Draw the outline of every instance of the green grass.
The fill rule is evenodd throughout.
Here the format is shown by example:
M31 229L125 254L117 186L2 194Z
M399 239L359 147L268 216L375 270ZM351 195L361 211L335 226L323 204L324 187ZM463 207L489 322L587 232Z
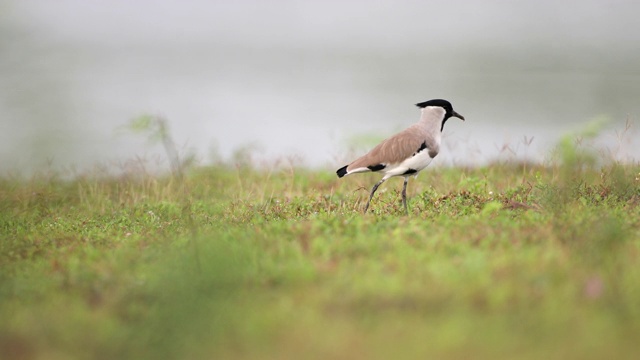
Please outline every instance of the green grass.
M331 171L289 170L256 170L246 166L222 166L191 169L180 178L125 175L119 177L60 180L53 176L36 176L29 180L6 177L0 180L0 357L15 359L349 359L429 358L446 359L474 358L563 359L636 358L640 327L640 165L594 165L566 155L562 165L494 164L477 169L435 168L425 171L408 185L410 217L404 216L400 197L401 179L390 180L380 188L367 215L360 213L377 175L360 175L338 180Z

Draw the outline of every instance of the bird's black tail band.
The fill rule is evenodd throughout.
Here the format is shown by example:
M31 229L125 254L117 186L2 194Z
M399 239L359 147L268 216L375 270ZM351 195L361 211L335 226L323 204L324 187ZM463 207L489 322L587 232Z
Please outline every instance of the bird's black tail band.
M345 166L337 170L336 172L339 178L340 178L346 175L347 173L347 169L348 165L345 165Z

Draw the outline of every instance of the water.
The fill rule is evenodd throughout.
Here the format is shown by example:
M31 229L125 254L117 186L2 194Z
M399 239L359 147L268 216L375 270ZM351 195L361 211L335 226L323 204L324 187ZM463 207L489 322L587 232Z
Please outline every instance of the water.
M117 130L140 114L159 114L168 119L175 140L182 152L194 152L203 164L215 158L229 159L239 148L253 148L258 159L296 158L308 166L338 167L348 160L350 146L363 137L383 138L415 122L420 114L414 103L433 98L448 98L467 121L452 120L447 124L444 150L434 164L481 164L492 159L513 156L542 160L562 134L583 128L591 119L605 117L611 120L601 142L617 151L618 158L639 158L640 145L637 135L640 87L640 24L635 20L640 6L632 2L576 1L524 1L509 3L497 0L468 5L444 1L362 1L313 3L296 1L179 2L169 1L103 2L74 0L54 1L0 1L0 171L29 173L46 167L88 169L99 163L114 167L134 158L162 159L162 148L146 143L145 138ZM623 131L626 119L634 125L623 143L615 139L615 130Z

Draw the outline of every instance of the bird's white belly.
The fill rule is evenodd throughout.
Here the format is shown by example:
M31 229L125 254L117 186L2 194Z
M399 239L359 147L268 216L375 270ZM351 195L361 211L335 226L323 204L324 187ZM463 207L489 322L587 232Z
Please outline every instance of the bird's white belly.
M433 159L429 154L428 150L424 150L411 157L406 159L400 163L387 166L384 170L385 178L396 176L405 175L406 171L415 170L414 174L422 170L428 166Z

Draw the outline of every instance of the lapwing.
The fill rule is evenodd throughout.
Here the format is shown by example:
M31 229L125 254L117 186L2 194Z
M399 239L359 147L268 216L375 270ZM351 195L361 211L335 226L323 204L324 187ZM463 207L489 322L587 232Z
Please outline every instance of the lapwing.
M464 117L456 112L449 101L441 99L434 99L416 104L421 110L421 116L419 121L401 132L383 141L366 154L336 171L339 178L350 174L368 172L379 172L384 174L383 178L374 185L370 193L369 199L364 210L364 214L368 210L371 200L379 186L388 179L395 176L404 176L404 182L402 192L402 200L406 215L408 212L406 198L406 190L409 176L416 175L430 164L433 159L440 151L441 137L445 122L452 117L456 117L464 121Z

